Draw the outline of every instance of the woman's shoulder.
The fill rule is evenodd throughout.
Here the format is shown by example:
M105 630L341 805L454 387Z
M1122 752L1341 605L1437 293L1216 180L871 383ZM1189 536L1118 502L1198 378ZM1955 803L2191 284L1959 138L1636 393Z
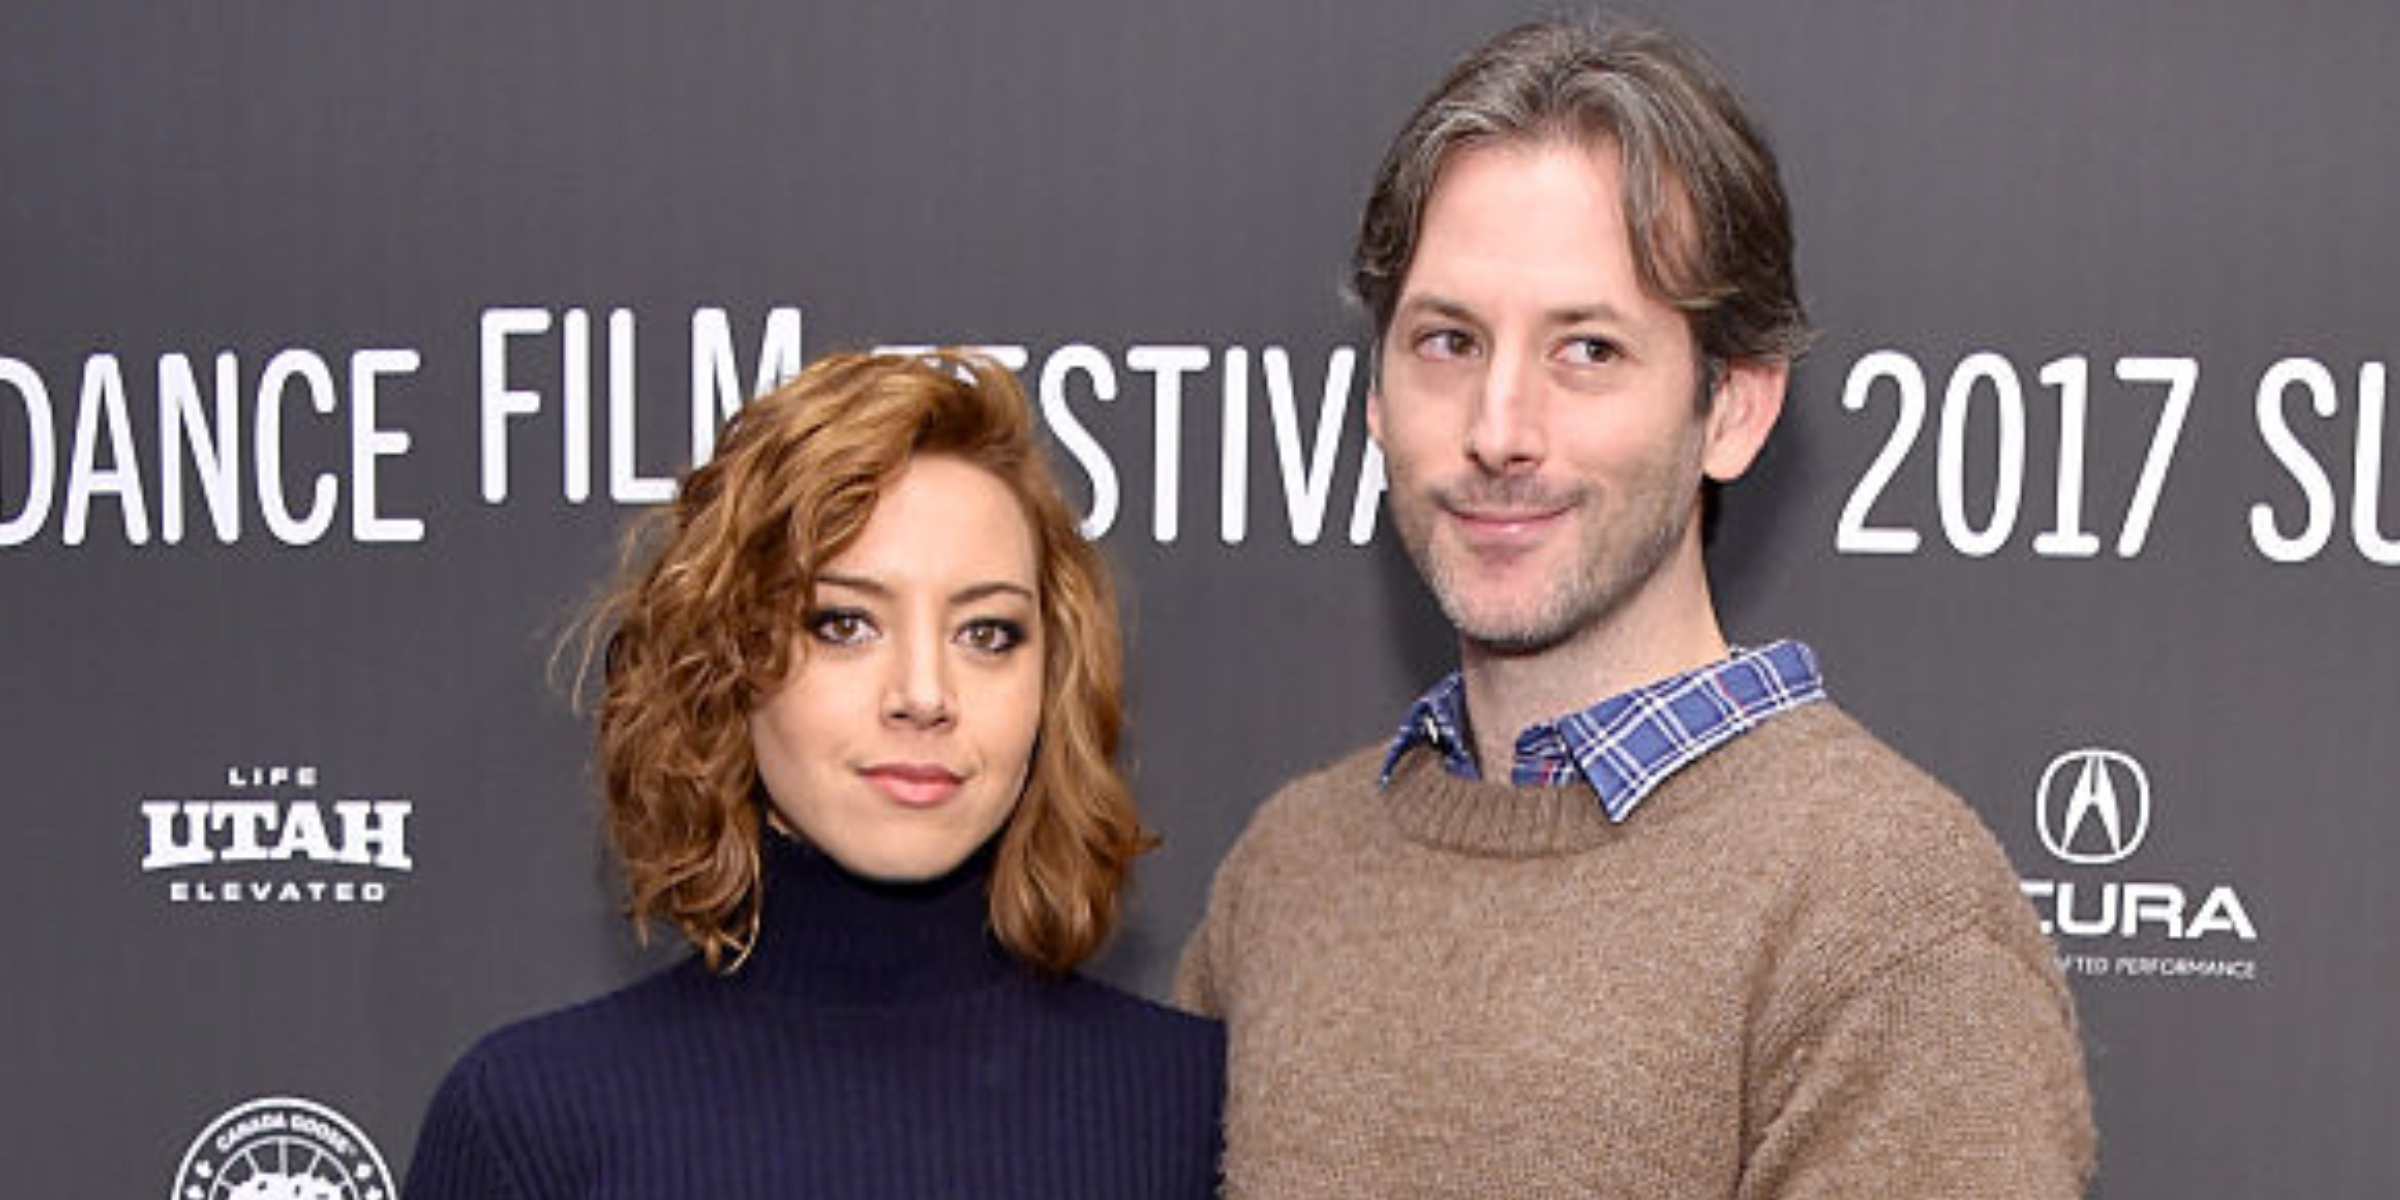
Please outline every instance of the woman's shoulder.
M547 1194L526 1189L538 1181L526 1176L521 1153L526 1146L541 1147L546 1155L572 1140L573 1121L560 1119L564 1111L580 1104L584 1093L598 1091L611 1046L628 1029L643 1023L632 1014L653 1004L657 990L672 986L672 969L592 999L505 1024L478 1037L448 1068L430 1099L406 1179L408 1200L441 1200L498 1194Z
M1146 1127L1171 1138L1196 1130L1213 1138L1225 1088L1225 1033L1221 1022L1179 1010L1101 981L1077 975L1043 985L1041 1008L1052 1034L1035 1040L1047 1044L1041 1056L1066 1069L1060 1077L1074 1081L1069 1090L1113 1096L1114 1120L1127 1127Z
M504 1024L480 1036L452 1063L431 1097L410 1174L410 1198L491 1194L493 1173L515 1174L507 1148L542 1147L558 1168L595 1161L602 1148L586 1143L608 1123L593 1119L625 1104L624 1085L634 1078L654 1083L685 1073L673 1044L688 1037L677 1031L711 1023L697 1003L697 965L687 961L596 997Z
M538 1080L610 1060L620 1061L647 1039L689 1017L696 1007L695 964L686 962L651 974L603 994L499 1025L474 1040L451 1069L454 1075L465 1073L493 1081L527 1078Z
M1074 974L1046 986L1043 1008L1061 1028L1061 1049L1072 1047L1094 1067L1129 1066L1147 1074L1181 1077L1206 1092L1221 1084L1226 1037L1221 1022L1173 1008L1105 982Z
M1150 1036L1186 1042L1199 1047L1222 1044L1224 1030L1218 1020L1187 1012L1095 978L1075 973L1058 982L1057 989L1078 1012L1095 1022Z

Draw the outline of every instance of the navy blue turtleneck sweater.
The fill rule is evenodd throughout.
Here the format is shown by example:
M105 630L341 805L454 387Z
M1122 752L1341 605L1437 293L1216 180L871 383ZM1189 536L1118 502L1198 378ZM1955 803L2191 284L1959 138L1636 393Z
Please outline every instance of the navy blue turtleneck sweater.
M1043 980L1009 958L985 930L989 850L945 879L901 887L862 881L803 845L770 834L764 854L764 910L756 950L730 977L710 974L694 959L609 996L503 1029L482 1039L454 1067L433 1098L405 1185L408 1200L572 1198L933 1197L1166 1200L1214 1195L1223 1074L1219 1027L1080 978Z

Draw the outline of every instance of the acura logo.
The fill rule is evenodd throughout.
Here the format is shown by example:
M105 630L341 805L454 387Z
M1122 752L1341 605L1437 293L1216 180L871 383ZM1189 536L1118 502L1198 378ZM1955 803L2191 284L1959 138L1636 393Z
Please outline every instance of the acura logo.
M2138 761L2119 751L2086 747L2058 755L2046 768L2037 787L2037 828L2045 848L2058 859L2076 865L2105 865L2122 861L2137 850L2146 836L2150 817L2150 788L2146 773Z

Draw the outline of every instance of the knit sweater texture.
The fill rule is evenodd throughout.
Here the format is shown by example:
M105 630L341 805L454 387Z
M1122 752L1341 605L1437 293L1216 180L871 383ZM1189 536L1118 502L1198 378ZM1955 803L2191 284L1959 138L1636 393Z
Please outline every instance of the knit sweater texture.
M571 1197L674 1198L1165 1198L1213 1196L1223 1082L1220 1027L1079 978L1042 979L1012 960L985 931L989 852L929 885L883 886L855 878L812 849L772 836L764 854L764 910L755 952L730 976L710 973L693 960L598 1000L503 1029L482 1039L453 1068L431 1103L404 1188L409 1200L546 1200Z
M1997 843L1966 806L1826 701L1780 714L1669 777L1623 825L1608 823L1588 787L1522 788L1456 779L1420 746L1379 789L1380 745L1291 783L1261 810L1222 866L1177 978L1178 1001L1229 1023L1226 1172L1228 1197L1593 1197L2062 1198L2080 1195L2093 1168L2093 1136L2075 1017L2054 957Z

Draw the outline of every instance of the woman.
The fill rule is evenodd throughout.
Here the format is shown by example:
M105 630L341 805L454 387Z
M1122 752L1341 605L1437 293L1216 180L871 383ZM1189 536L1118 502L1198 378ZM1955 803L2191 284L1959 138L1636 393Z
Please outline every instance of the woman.
M1025 397L1008 373L979 359L847 355L822 360L733 419L715 459L688 476L657 557L627 577L593 625L609 632L597 734L610 833L625 865L632 918L673 923L697 949L686 963L609 996L488 1035L455 1066L432 1101L407 1184L409 1197L1197 1197L1213 1194L1223 1063L1219 1029L1072 975L1111 929L1129 860L1149 846L1116 766L1121 670L1112 594L1098 557L1079 535L1033 440Z

